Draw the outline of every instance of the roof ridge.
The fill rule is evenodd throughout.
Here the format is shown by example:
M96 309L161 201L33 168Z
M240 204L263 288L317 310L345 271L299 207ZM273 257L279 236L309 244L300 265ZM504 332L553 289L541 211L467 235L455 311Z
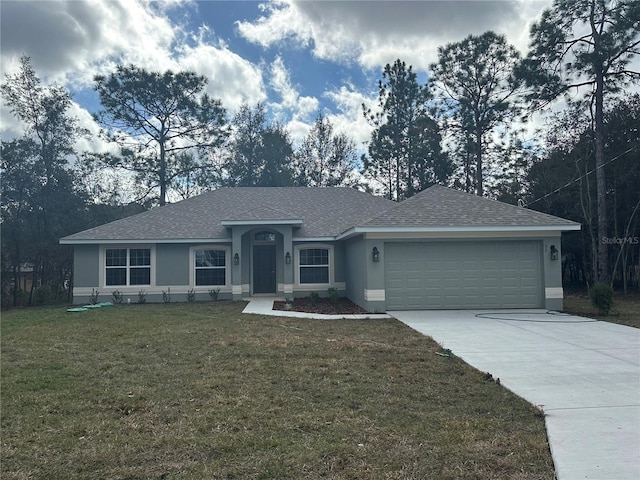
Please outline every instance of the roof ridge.
M409 224L414 225L421 223L433 226L476 225L482 224L495 226L538 225L546 222L570 224L577 223L544 212L528 209L487 197L481 197L471 193L435 184L409 198L399 202L359 225L364 226Z

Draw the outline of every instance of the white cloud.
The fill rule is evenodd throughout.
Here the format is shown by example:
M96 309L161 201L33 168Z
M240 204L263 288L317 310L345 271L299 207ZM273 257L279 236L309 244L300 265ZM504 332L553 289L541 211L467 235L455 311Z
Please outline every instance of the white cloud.
M303 136L307 133L319 109L319 102L317 98L309 96L301 96L295 87L291 84L290 75L281 57L277 56L270 66L270 86L281 99L277 102L271 102L269 105L277 120L285 124L293 137L294 143L300 141Z
M367 121L363 114L363 104L375 111L377 108L377 95L368 96L364 93L357 91L353 85L348 84L342 86L337 90L325 92L325 96L333 102L339 113L327 115L327 119L331 122L334 127L335 131L344 133L351 137L356 143L359 149L370 140L370 138L373 128Z
M0 71L2 75L15 72L19 67L18 58L24 54L31 57L31 63L44 84L58 83L79 91L92 87L95 74L108 74L119 64L132 64L151 70L192 70L207 77L209 82L205 90L214 98L220 98L224 106L233 112L242 102L253 103L267 99L260 66L252 64L235 53L212 36L206 27L201 27L196 33L188 35L184 27L170 20L168 12L181 8L192 8L192 2L185 0L165 0L161 2L122 0L105 1L95 0L78 1L53 0L33 2L1 2L1 50ZM3 136L15 136L23 131L4 105L0 112ZM90 119L88 112L79 107L76 111L80 118Z
M307 46L313 35L310 25L304 22L304 17L294 4L290 3L286 0L274 0L273 2L262 4L261 9L266 13L254 23L248 22L236 22L239 31L245 38L254 43L267 47L276 42L286 40L295 42L303 46Z
M470 34L480 34L490 29L507 35L509 41L522 51L526 49L531 21L538 16L542 9L550 4L550 0L489 0L389 1L334 2L279 0L268 4L264 8L264 15L254 22L238 22L238 31L249 41L267 47L287 41L302 47L310 46L317 58L343 62L355 60L362 66L369 68L379 67L400 58L418 69L425 69L437 58L437 47L447 43L459 41Z
M293 87L290 82L290 76L281 57L278 56L271 65L270 70L270 86L280 95L281 99L279 106L290 109L295 107L299 94Z
M295 149L301 144L305 136L307 136L312 126L312 124L308 122L295 119L293 119L286 123L286 128L290 135Z
M13 116L9 108L8 108L3 101L0 105L0 131L2 134L3 141L8 141L19 137L24 131L24 124Z
M176 69L194 71L209 78L206 90L211 97L221 99L224 107L234 111L243 103L254 104L267 99L260 68L231 51L225 46L217 47L201 41L195 46L186 46L181 49L180 55L176 60Z
M161 8L147 2L124 0L109 1L91 0L83 1L54 0L35 2L2 2L2 62L0 68L3 74L15 64L15 58L23 54L30 56L34 66L41 76L51 81L68 82L85 86L91 84L93 75L111 66L116 60L148 67L161 68L171 56L166 54L180 34L179 28L173 26L163 12L166 8L178 6L180 2L160 4Z
M68 111L69 116L78 119L78 127L85 129L89 133L88 137L79 138L76 143L76 148L79 153L85 152L102 153L117 153L117 149L116 145L106 141L100 137L100 127L96 122L91 114L83 107L73 100Z

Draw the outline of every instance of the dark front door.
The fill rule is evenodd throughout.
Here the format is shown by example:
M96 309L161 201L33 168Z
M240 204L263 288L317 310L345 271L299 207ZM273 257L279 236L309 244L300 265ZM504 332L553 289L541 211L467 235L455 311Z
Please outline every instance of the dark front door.
M276 252L275 245L254 245L253 272L253 293L264 293L275 294L276 290Z

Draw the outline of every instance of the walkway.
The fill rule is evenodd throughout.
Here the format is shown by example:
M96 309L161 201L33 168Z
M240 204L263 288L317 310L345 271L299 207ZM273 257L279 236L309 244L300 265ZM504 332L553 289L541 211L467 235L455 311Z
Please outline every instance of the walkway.
M249 299L249 303L243 311L243 313L252 314L257 314L275 316L299 318L322 319L328 320L333 319L376 319L393 318L389 315L385 314L340 315L330 315L291 311L273 310L273 302L280 299L269 297L253 297Z

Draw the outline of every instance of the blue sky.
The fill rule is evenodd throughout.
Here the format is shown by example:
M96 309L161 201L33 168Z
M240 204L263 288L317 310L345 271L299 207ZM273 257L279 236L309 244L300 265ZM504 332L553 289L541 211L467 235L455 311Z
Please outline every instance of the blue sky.
M155 2L132 0L65 0L25 1L2 0L1 5L1 49L0 72L3 77L15 71L20 54L29 55L36 70L46 83L56 82L69 88L75 100L74 112L85 126L95 133L99 130L89 115L99 107L92 89L93 75L109 73L119 63L132 63L150 70L192 70L209 78L208 93L222 100L230 115L243 103L265 102L270 115L288 127L295 141L303 137L319 112L324 113L338 129L346 132L362 145L367 140L371 129L362 116L361 103L376 104L377 83L384 65L400 58L413 66L422 80L426 79L428 65L437 59L437 47L490 29L507 35L508 40L525 53L530 25L549 4L551 0L383 1L210 1L170 0ZM3 139L19 133L22 127L3 106L0 110L0 129ZM108 148L95 138L81 147L100 151Z

